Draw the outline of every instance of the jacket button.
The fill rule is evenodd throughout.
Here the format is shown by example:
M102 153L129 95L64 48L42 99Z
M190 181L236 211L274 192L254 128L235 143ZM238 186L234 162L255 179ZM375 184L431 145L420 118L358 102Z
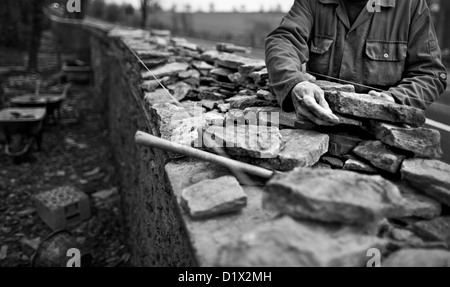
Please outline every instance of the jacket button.
M385 53L384 56L384 58L388 58L389 56L389 54Z

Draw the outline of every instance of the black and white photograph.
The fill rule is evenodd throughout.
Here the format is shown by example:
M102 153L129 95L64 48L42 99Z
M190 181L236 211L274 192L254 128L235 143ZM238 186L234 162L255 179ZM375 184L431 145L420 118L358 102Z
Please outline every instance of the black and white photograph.
M172 285L281 285L283 278L295 278L302 273L291 267L450 267L450 90L447 71L450 67L450 0L21 0L1 0L0 5L0 267L176 267L144 270L149 276Z

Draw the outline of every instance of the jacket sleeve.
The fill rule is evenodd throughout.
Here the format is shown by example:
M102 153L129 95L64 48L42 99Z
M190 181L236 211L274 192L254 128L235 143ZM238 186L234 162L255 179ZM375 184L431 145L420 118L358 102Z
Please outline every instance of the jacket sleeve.
M408 42L408 48L406 61L401 83L397 87L392 87L389 91L396 101L402 104L412 106L423 109L425 109L435 101L445 90L447 86L447 73L441 59L441 53L432 20L430 11L425 0L420 0L410 28L410 36Z
M265 42L266 56L266 62L272 87L283 110L288 111L293 111L294 109L290 95L290 93L297 84L307 79L301 69L302 63L306 63L309 58L309 54L308 41L313 23L313 8L310 0L296 0L290 11L283 19L279 27L268 35Z

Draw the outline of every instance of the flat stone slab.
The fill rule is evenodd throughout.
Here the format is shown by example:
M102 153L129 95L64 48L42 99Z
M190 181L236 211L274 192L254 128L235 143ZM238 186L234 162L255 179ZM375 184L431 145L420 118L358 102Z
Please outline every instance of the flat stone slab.
M153 92L161 87L158 81L154 80L147 80L142 82L141 87L144 91L145 92ZM160 83L164 84L171 78L167 77L163 77L165 78L159 79Z
M267 68L264 68L264 69L260 71L252 72L249 76L257 83L263 81L267 81L269 78L269 76Z
M309 219L318 221L351 224L365 224L376 221L381 218L393 216L400 212L396 209L402 198L398 189L395 185L379 176L370 176L342 170L308 169L301 168L288 173L275 175L265 187L269 194L265 203L269 206L285 214L301 219Z
M136 50L136 52L141 59L144 60L154 58L168 58L174 55L170 52L150 50L148 48L144 50Z
M343 169L345 162L342 160L338 158L330 156L323 156L321 160L322 162L329 165L330 166L335 169Z
M376 174L378 171L373 167L371 165L359 160L355 159L351 158L353 159L348 159L345 163L343 169L353 171L366 173L371 174Z
M247 74L257 69L261 70L261 69L265 68L265 62L262 60L257 60L241 56L235 54L213 51L207 51L202 54L202 58L210 62L214 61L216 65L222 67L236 70L243 66L249 66L242 70L246 73L242 74Z
M396 183L404 199L402 202L403 207L403 211L400 217L414 217L426 219L432 219L437 217L441 215L442 211L442 205L438 201L423 194L418 191L406 183Z
M176 102L169 92L163 89L157 89L153 92L148 92L144 94L144 100L151 105L168 103L172 104L176 104Z
M211 112L204 113L202 118L211 126L218 126L222 127L224 124L225 119L224 119L223 115L213 111Z
M355 93L355 88L353 85L347 84L341 84L333 82L321 80L317 80L315 81L311 81L318 86L324 91L339 91L344 92Z
M368 119L372 119L385 121L393 123L407 124L416 127L422 127L425 123L425 114L423 110L378 99L377 99L370 95L344 92L329 92L325 91L325 97L330 106L333 111L343 114Z
M176 63L170 63L165 65L161 67L156 68L142 74L142 79L153 79L153 75L158 78L166 76L178 75L178 74L187 70L190 66L189 64L185 63L180 63L174 62Z
M195 147L201 147L200 145L199 138L198 129L207 128L209 123L203 118L197 117L199 118L189 118L178 121L173 123L174 128L172 132L170 140L173 142L188 146Z
M216 76L225 77L227 78L229 75L234 73L233 71L225 68L216 68L210 71L211 74Z
M450 267L450 252L443 250L417 249L404 249L391 254L386 260L382 261L382 267Z
M258 96L254 95L250 96L246 95L239 95L232 97L225 100L227 103L230 103L232 109L241 109L243 110L249 107L260 107L273 106L277 105L275 103L260 99Z
M283 147L282 137L278 129L274 127L256 126L244 126L231 126L223 127L211 126L204 132L203 141L205 146L209 148L216 148L214 147L224 148L230 155L240 157L265 158L274 158L279 154Z
M209 266L213 266L220 247L231 242L235 242L240 234L249 230L255 226L272 218L275 214L271 211L263 209L262 204L263 190L254 186L242 186L247 197L247 206L239 212L232 213L221 215L205 220L193 220L180 205L179 208L182 220L185 224L188 237L199 266L205 267ZM230 171L220 166L211 163L188 160L181 160L168 163L165 168L169 182L173 192L179 203L181 199L181 191L189 186L207 179L215 179L226 175L230 175Z
M229 267L364 267L368 261L367 251L373 247L384 251L385 241L374 236L364 235L358 230L347 227L341 227L333 225L322 225L318 223L297 222L288 217L278 219L261 224L240 236L238 240L223 247L220 252L216 262L216 266Z
M222 214L238 211L245 207L247 203L247 197L237 180L231 176L226 176L214 179L205 180L184 189L181 194L181 204L193 219L203 219Z
M181 79L187 79L191 78L198 79L200 78L200 72L196 71L198 70L190 69L192 70L189 70L182 72L179 73L178 76Z
M402 155L397 154L392 151L380 141L367 141L359 144L353 151L356 155L368 161L374 166L382 170L395 174L398 172L403 161L406 157Z
M215 101L224 100L226 99L226 96L217 92L205 90L204 91L200 91L199 95L199 99L204 100L211 100Z
M191 117L187 110L182 107L176 106L170 103L159 103L152 106L152 117L157 123L155 130L152 130L152 134L161 136L161 138L165 139L170 141L172 136L173 130L178 127L179 123L183 120Z
M450 207L450 165L437 160L415 159L408 159L403 162L401 169L402 178L406 179L409 182L415 187L426 193L440 202Z
M427 221L420 221L413 224L412 228L414 233L426 241L437 242L442 242L449 246L450 246L450 217L440 217Z
M201 61L193 61L192 64L195 68L201 71L209 71L213 69L215 67L205 62Z
M337 126L330 128L322 128L318 129L320 132L328 134L330 137L329 154L338 157L343 157L351 153L355 147L359 145L361 142L373 139L373 136L372 136L359 127L351 126ZM318 128L313 128L316 130Z
M179 101L180 101L186 98L186 97L192 89L192 88L189 84L182 82L180 82L173 85L167 87L173 91L173 97Z
M404 128L381 122L371 121L370 126L371 131L377 139L390 146L396 147L414 153L416 157L437 159L442 157L443 153L441 147L441 137L439 131L426 128Z
M300 130L282 130L280 132L284 144L284 148L281 151L275 158L264 160L258 160L250 161L251 163L268 169L280 171L290 171L298 167L311 167L317 163L322 155L326 153L328 149L328 143L329 139L328 135L312 131Z
M265 125L278 126L283 127L296 128L300 129L300 125L296 123L298 123L298 119L295 113L289 113L285 112L278 107L249 107L244 110L245 117L250 118L258 118L258 125Z
M261 71L266 68L266 64L264 60L257 60L249 59L252 60L248 62L243 64L244 65L239 66L238 70L242 77L246 77L250 75L255 72Z

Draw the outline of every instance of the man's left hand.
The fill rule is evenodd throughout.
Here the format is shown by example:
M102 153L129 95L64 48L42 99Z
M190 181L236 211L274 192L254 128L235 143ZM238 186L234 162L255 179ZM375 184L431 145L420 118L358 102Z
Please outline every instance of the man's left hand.
M388 101L394 103L395 103L395 99L390 95L386 93L373 91L371 91L370 90L369 95L371 95L382 100Z

